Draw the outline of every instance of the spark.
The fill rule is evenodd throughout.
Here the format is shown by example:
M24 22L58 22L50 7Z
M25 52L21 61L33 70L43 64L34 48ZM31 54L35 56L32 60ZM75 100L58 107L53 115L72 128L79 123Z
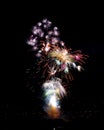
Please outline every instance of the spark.
M37 66L38 65L41 69L39 70L43 72L42 76L46 77L45 78L44 81L42 85L42 89L44 90L44 96L45 104L44 109L50 117L54 118L58 118L60 115L60 110L61 106L60 105L61 99L65 97L67 94L65 87L64 85L63 87L63 79L65 79L69 82L73 80L73 76L71 72L72 69L75 69L80 72L83 68L82 66L85 62L88 56L82 53L81 50L74 51L73 52L71 48L67 48L64 41L62 41L60 37L60 33L57 26L53 26L52 22L47 19L43 19L43 20L39 22L33 27L32 32L29 39L27 40L27 44L31 46L32 46L33 49L35 53L35 55L38 60Z

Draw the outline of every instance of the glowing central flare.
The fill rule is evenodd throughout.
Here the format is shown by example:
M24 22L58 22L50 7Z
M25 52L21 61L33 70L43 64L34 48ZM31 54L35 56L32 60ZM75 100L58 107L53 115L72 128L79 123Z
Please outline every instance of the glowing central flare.
M50 98L49 105L51 105L56 108L57 106L57 100L55 95L54 95Z

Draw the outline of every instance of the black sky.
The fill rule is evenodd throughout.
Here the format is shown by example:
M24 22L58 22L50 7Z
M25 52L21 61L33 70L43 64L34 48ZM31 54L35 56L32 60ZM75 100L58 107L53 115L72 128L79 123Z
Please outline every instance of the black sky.
M104 28L102 14L102 10L97 11L95 8L89 11L85 9L79 10L79 8L76 8L76 12L74 9L64 9L60 6L55 8L51 7L43 6L41 9L40 5L36 10L36 5L31 4L27 6L23 5L19 6L14 6L10 9L8 8L3 15L2 21L3 21L2 25L3 30L2 32L3 36L3 40L1 50L3 58L3 71L1 74L3 78L1 85L1 99L2 99L0 107L1 108L0 112L0 116L1 120L14 120L18 121L22 120L29 120L41 123L41 128L52 128L53 124L57 127L64 128L75 127L75 125L79 126L78 124L86 123L90 122L94 125L95 121L100 123L103 121L103 117L104 111L103 112L104 104L103 83L104 65L103 61L104 51ZM27 78L26 72L26 68L31 68L34 64L34 53L30 51L26 43L26 41L30 34L32 27L44 18L48 18L53 24L59 28L61 35L62 40L69 46L74 50L81 49L84 54L90 55L84 66L85 67L85 71L79 74L78 72L75 76L75 79L72 84L72 88L70 89L71 93L69 97L63 101L64 117L71 121L66 122L62 119L55 121L45 118L45 114L42 110L42 106L40 89L38 88L30 87L35 85L33 81L30 81L31 85L28 86L25 78ZM33 128L39 125L33 124ZM34 87L37 87L37 82ZM43 126L47 124L48 121L48 126Z

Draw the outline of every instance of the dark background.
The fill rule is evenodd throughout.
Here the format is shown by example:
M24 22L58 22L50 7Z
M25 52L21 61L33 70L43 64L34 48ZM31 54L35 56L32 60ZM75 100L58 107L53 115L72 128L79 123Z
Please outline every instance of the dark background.
M1 18L2 23L1 28L2 36L3 34L1 45L1 56L3 56L1 64L1 76L4 80L1 80L0 94L1 98L0 109L0 119L4 121L15 121L17 127L20 128L20 122L26 121L31 121L31 126L27 123L23 124L23 128L27 128L31 129L40 128L52 129L54 126L58 129L77 128L91 128L102 127L103 125L104 104L103 83L104 65L103 61L104 51L104 29L102 13L103 12L102 7L98 9L91 6L90 8L85 8L83 5L83 8L77 7L72 8L70 4L68 7L54 4L50 6L42 5L34 3L29 4L25 5L14 3L13 6L9 6L4 8L6 11L2 13L3 18ZM74 74L75 78L71 85L69 89L68 97L63 100L63 113L61 118L56 120L49 119L44 112L42 108L43 103L41 95L42 93L41 88L38 87L40 82L38 78L36 80L32 79L31 73L35 76L33 67L35 63L34 54L31 50L26 43L27 38L30 36L31 28L36 24L44 18L48 18L53 24L59 28L61 35L61 39L70 47L75 50L80 49L85 54L90 55L84 66L85 70L83 72ZM8 125L12 128L12 122Z

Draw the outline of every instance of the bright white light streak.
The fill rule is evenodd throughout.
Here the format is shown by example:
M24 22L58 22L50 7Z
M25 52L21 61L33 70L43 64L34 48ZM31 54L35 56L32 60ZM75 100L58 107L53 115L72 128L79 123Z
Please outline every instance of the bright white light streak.
M57 100L55 95L52 95L50 98L49 105L51 105L56 108L57 106Z

